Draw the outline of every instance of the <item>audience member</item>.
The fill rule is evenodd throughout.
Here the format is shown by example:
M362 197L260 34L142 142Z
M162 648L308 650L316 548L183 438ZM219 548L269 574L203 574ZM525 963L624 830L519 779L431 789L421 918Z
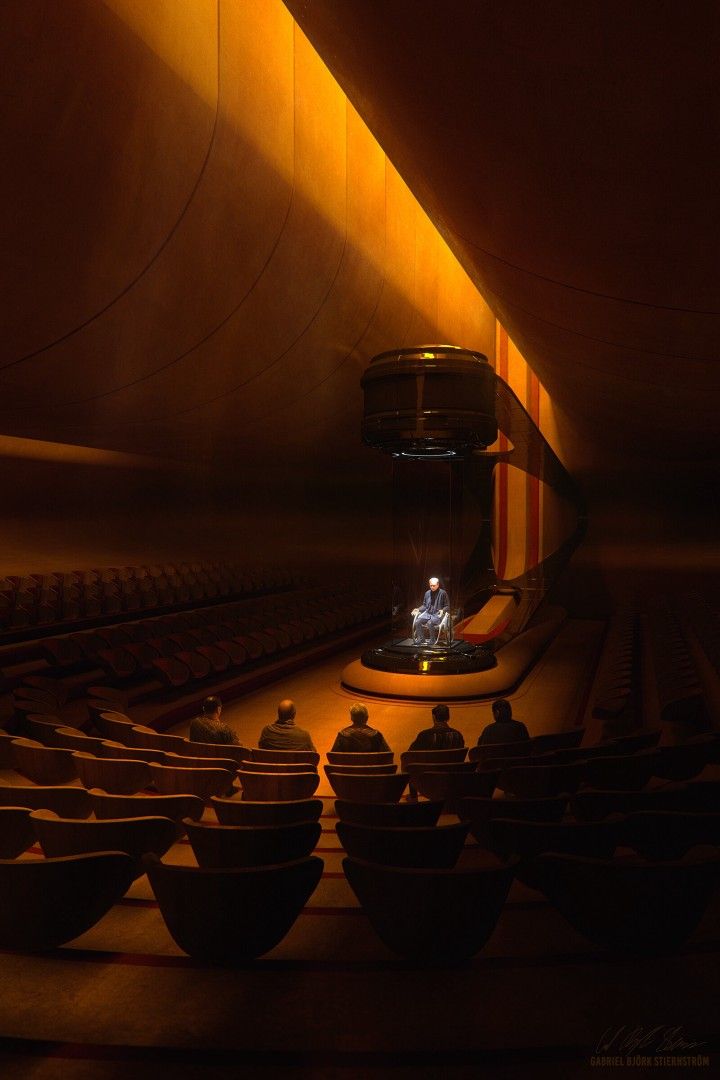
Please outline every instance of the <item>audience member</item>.
M381 732L369 726L368 721L368 712L367 707L359 703L354 703L350 709L351 725L339 731L332 747L332 752L359 752L390 751L389 747Z
M296 711L294 702L286 698L278 704L278 717L276 722L263 728L258 743L259 748L273 750L315 750L310 734L303 729L296 726L294 722Z
M512 717L512 706L506 699L498 699L492 703L492 709L494 721L484 728L478 740L478 745L511 743L529 739L529 734L525 725Z
M222 705L221 700L215 696L209 696L202 703L200 715L193 718L190 723L189 736L190 741L239 745L239 741L231 727L220 720Z
M464 738L461 732L449 726L450 711L446 704L438 704L432 709L433 727L420 731L410 746L408 750L445 750L465 747Z

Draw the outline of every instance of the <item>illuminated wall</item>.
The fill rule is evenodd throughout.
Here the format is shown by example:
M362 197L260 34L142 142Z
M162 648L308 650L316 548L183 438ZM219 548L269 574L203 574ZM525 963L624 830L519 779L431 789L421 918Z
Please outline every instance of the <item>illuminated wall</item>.
M13 0L3 45L6 98L18 106L4 111L0 138L16 169L2 171L2 199L13 207L0 370L0 435L15 438L9 457L0 438L0 471L5 497L0 572L99 562L210 552L338 561L384 561L388 543L388 463L360 444L360 375L371 356L387 348L440 340L479 350L507 366L509 382L527 404L549 414L547 400L471 281L280 0L77 0L73 3ZM507 472L505 561L508 575L544 548L548 534L542 487ZM72 445L147 456L142 475L126 460L71 452ZM23 438L66 447L46 460Z

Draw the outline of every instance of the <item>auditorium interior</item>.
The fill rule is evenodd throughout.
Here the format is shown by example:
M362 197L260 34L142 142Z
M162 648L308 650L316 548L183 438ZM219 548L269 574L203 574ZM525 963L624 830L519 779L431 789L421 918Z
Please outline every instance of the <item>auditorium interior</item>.
M720 918L720 549L718 539L720 276L715 229L720 173L717 5L505 0L8 0L1 6L3 305L0 412L0 1070L13 1080L255 1076L440 1078L609 1077L621 1066L695 1075L720 1063L717 988ZM391 750L334 757L332 744L358 701ZM262 750L257 738L287 698L316 750ZM447 590L452 611L426 648L412 623L433 574ZM188 727L208 696L218 696L237 744L191 742ZM466 747L407 752L443 702ZM503 697L530 737L516 744L478 742ZM475 378L487 389L487 439L474 427ZM454 406L428 407L443 378Z

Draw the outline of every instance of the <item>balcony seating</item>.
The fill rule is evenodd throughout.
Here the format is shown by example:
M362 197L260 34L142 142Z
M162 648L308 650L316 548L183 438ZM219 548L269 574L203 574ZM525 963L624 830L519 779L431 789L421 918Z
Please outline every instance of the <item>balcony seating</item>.
M319 774L314 771L296 773L252 772L241 769L237 773L242 789L242 799L254 802L269 802L308 800L316 791L319 783Z
M36 784L52 786L69 782L76 779L78 774L73 757L73 750L46 747L37 741L20 737L14 737L11 744L11 757L15 769Z
M306 821L281 825L224 825L207 822L193 822L188 818L184 824L198 863L201 867L214 868L247 867L276 864L298 860L309 856L317 845L321 832L321 827L318 821Z
M294 824L298 822L317 821L323 810L323 800L310 798L297 800L277 802L255 802L213 797L210 802L221 825L253 825L257 826Z
M330 773L327 777L334 792L339 799L352 802L386 803L399 801L409 781L409 775L402 773L383 775L351 774L345 772Z
M469 827L469 822L439 826L369 826L341 820L336 825L337 834L343 847L351 858L397 867L404 867L450 869L455 866L466 839Z
M481 949L493 932L509 890L514 872L514 864L470 869L428 870L391 867L349 858L343 859L343 868L349 883L379 937L395 953L424 962L456 962L469 959Z
M34 843L35 835L32 823L30 819L31 809L19 806L0 806L0 859L14 859Z
M443 801L413 801L380 803L354 802L338 799L335 803L336 812L340 820L368 826L427 827L436 825L444 806Z
M119 851L54 859L0 860L0 948L31 951L53 949L75 938L96 924L125 893L133 880L134 861L127 855Z
M147 762L136 759L101 758L82 752L75 752L73 755L78 774L85 789L99 788L110 794L127 795L135 794L148 786L151 780L150 766Z
M691 855L681 862L635 862L583 858L578 856L549 853L538 857L533 864L533 874L537 885L574 928L595 943L613 950L631 953L663 953L678 948L697 927L720 880L720 856Z
M190 955L205 962L226 965L242 963L264 954L276 946L287 934L317 886L323 871L323 860L315 856L281 865L257 868L207 869L163 864L156 856L146 855L143 863L169 932L180 948Z
M165 854L177 838L176 824L168 818L160 816L149 816L95 820L63 819L50 810L33 810L30 815L32 825L46 857L58 857L104 851L123 851L135 861L136 875L142 872L139 860L144 853L153 852L159 856Z

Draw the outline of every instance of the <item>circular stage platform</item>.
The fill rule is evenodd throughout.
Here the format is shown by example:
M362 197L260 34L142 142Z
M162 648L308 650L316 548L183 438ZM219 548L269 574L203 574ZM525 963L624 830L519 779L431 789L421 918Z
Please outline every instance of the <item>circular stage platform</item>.
M450 674L436 656L433 664L434 649L396 642L370 651L376 657L392 646L408 649L408 664L413 663L409 670L384 670L377 666L372 667L358 659L345 667L341 676L341 684L346 690L367 696L408 701L469 701L476 699L499 697L511 692L520 682L553 638L566 618L566 612L559 608L551 608L540 624L524 631L499 649L496 654L483 650L492 663L484 669Z

